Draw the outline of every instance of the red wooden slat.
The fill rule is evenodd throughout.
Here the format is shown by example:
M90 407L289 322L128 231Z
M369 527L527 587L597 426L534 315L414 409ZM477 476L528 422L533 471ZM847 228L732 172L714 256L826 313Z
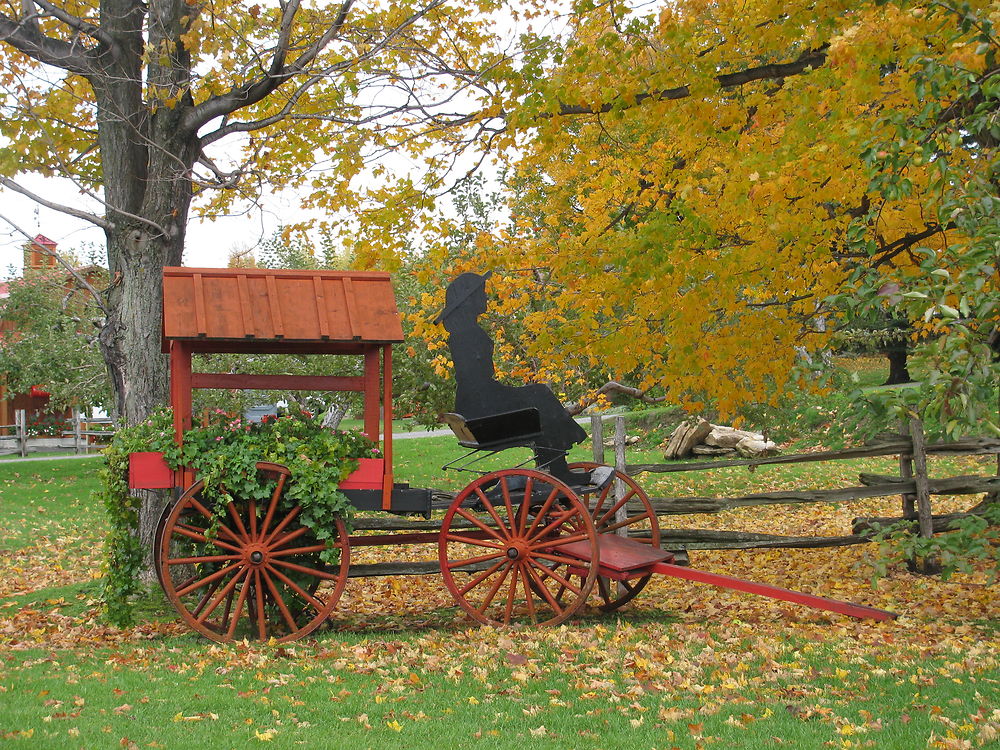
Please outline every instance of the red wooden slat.
M318 321L320 338L327 339L330 337L329 320L325 296L323 290L323 285L321 277L317 276L313 276L313 285Z
M210 388L227 389L286 390L306 390L364 392L367 382L361 377L286 375L267 375L216 373L192 373L191 378L191 387L202 389Z
M284 335L284 327L281 309L278 295L276 279L273 275L266 276L267 288L267 293L271 315L272 324L275 338L282 338Z
M653 564L674 558L672 553L616 534L597 534L600 567L616 571L627 571L640 568L645 568ZM587 561L594 562L590 560L591 544L586 540L558 546L559 552Z
M343 285L347 308L347 321L352 339L361 339L360 322L357 309L357 303L355 297L353 284L351 278L344 278Z
M244 337L249 338L254 338L255 334L247 278L245 274L239 274L237 277L237 287L240 306L241 317L243 322L244 332Z
M201 274L194 274L193 278L195 313L195 328L198 336L207 336L207 330L203 278Z

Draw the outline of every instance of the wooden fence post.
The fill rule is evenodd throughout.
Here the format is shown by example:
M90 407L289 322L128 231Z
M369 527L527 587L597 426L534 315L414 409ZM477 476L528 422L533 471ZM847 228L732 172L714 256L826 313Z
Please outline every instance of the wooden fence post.
M82 449L82 416L80 410L74 406L72 413L74 454L80 454Z
M615 469L622 474L626 474L626 458L625 454L626 442L626 422L624 416L616 416L615 421L614 450L615 458ZM615 496L616 504L624 500L628 489L623 481L615 480ZM625 503L615 513L615 521L624 523L628 516ZM628 528L624 526L615 531L620 536L628 536Z
M910 451L902 451L899 455L899 462L900 476L904 481L913 478L913 460L912 437ZM915 501L916 503L916 494L905 493L901 495L902 503L902 512L901 514L904 519L911 519L916 518ZM910 430L907 421L900 419L900 434L910 439Z
M15 432L18 443L20 455L22 458L26 456L27 448L26 410L15 410Z
M591 425L592 453L594 462L600 464L604 463L603 422L602 416L596 415L591 415L590 420Z
M912 442L912 450L915 486L916 486L916 508L919 526L919 536L928 539L933 537L933 520L930 496L926 455L926 445L922 421L918 418L914 417L909 420L909 429ZM915 571L925 574L935 574L940 572L941 567L937 560L928 558L913 561Z

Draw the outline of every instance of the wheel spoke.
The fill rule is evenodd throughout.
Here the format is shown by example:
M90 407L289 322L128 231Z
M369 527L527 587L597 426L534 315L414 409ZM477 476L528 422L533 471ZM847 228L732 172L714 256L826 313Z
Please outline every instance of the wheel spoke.
M532 542L543 537L552 530L565 523L578 511L572 507L559 514L549 523L543 528L531 536L527 541Z
M538 621L538 616L535 606L530 572L531 573L530 567L523 563L519 562L517 568L521 578L522 586L524 591L526 604L531 622L536 625Z
M221 580L215 582L208 588L196 607L192 612L197 617L209 601L221 584Z
M244 541L249 541L253 539L248 532L237 508L235 503L231 499L227 504L227 510L234 522L238 532Z
M266 534L275 514L279 502L282 495L287 475L282 472L278 478L277 485L271 496L267 510L260 529L260 537L263 538Z
M235 610L232 614L229 622L229 626L227 632L227 636L230 640L234 635L250 588L249 581L249 570L244 583L245 584L241 587Z
M519 570L517 565L512 564L509 569L512 574L510 577L510 583L506 600L503 623L509 624L512 616L517 587Z
M238 545L243 543L243 540L219 519L216 515L212 513L192 495L188 497L188 503L209 521L211 526L217 523L219 532L229 538L230 540Z
M269 553L273 557L281 557L299 554L306 554L325 551L327 547L326 543L321 543L309 546L287 549L273 550Z
M296 583L271 565L265 566L289 588L310 605L319 612L322 611L323 603L305 591ZM333 579L337 576L331 576Z
M477 492L486 511L497 525L497 528L502 536L507 540L511 539L511 534L505 526L503 520L496 511L493 504L482 491L477 488ZM501 482L502 491L506 494L506 486Z
M503 496L505 509L512 528L514 523L515 513L514 506L510 494L509 487L506 482L502 481L500 484L502 496Z
M500 569L499 568L510 561L506 558L501 558L496 563L486 570L480 573L468 582L463 588L459 589L460 593L464 595L484 581ZM498 588L506 574L506 573L499 578L500 583L496 584L496 588Z
M529 539L532 538L533 533L541 519L545 517L556 497L560 494L558 488L553 488L546 499L543 504L539 509L531 525L528 529L525 534Z
M487 554L474 557L461 559L452 561L447 561L446 566L449 569L455 569L488 561L500 558L504 561L508 559L505 554L498 553Z
M256 542L257 536L257 508L256 501L251 498L248 502L248 520L250 527L250 539Z
M446 540L469 545L501 550L506 548L506 545L474 537L469 537L461 534L447 533L445 536Z
M288 625L291 633L298 629L298 625L286 604L283 597L277 588L271 577L266 569L261 571L261 575L264 579L270 593L287 625Z
M592 515L596 515L600 510L610 494L615 482L611 481L601 490L597 502L592 510Z
M500 575L492 585L482 601L477 608L480 613L484 613L493 600L514 566L508 561L501 561L501 564L508 563L506 567L502 570ZM472 586L467 586L463 593L471 590Z
M533 549L548 549L588 539L588 535L584 533L574 535L561 537L553 539L545 539L533 545Z
M534 486L534 477L528 476L526 482L523 496L521 504L518 509L517 529L523 530L526 524L533 494ZM512 531L515 529L512 522Z
M216 538L207 537L204 533L205 529L179 524L174 525L173 531L177 534L203 543L215 545L221 549L229 550L235 552L240 552L240 547L222 541Z
M262 641L266 639L266 620L264 602L265 593L261 584L261 571L257 567L254 571L254 586L256 605L256 614L258 634L258 638Z
M306 574L325 580L338 580L340 576L319 569L311 568L284 560L274 558L271 562L275 565L279 565L290 570Z
M239 582L247 573L246 568L241 568L226 584L216 595L207 607L199 616L198 620L203 623L208 617L222 602L232 591Z
M310 532L310 528L303 526L290 533L283 535L279 539L273 540L268 545L273 549L279 548Z
M543 578L538 575L534 568L544 571L548 574L548 569L532 560L529 560L530 566L525 567L526 571L534 583L535 590L540 593L557 616L561 614L563 609L548 589ZM556 576L550 576L555 580L561 580Z
M171 558L166 560L165 564L169 565L190 564L231 561L243 559L241 555L209 555L207 556L202 556L182 558Z
M595 520L595 526L603 529L607 519L615 514L620 509L625 506L629 499L636 496L636 490L630 488L630 491L629 491L601 516L599 520Z
M533 553L536 558L543 559L573 567L584 567L591 564L578 558L572 558L539 551Z
M641 515L628 517L624 520L611 524L601 526L600 529L601 533L608 533L623 528L634 525L649 517L648 513Z
M180 589L176 592L178 596L182 596L223 577L232 570L241 567L239 563L235 563L219 570L207 576Z
M472 523L486 533L491 537L505 542L509 537L505 530L498 533L498 529L492 528L484 523L474 515L470 513L464 508L458 507L455 513L466 520Z
M546 576L550 577L560 585L559 597L567 589L571 590L574 594L580 595L583 591L578 587L573 585L571 580L563 577L556 573L554 568L550 568L541 564L532 559L531 564L540 571L544 572Z
M263 544L271 544L273 539L279 534L298 516L301 511L301 505L296 505L281 521L277 526L267 537L263 539Z

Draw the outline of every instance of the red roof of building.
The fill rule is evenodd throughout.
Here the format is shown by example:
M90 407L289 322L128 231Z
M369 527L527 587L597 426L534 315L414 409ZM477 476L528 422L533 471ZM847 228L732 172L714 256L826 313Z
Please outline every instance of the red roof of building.
M231 341L307 343L316 342L390 343L403 341L403 334L389 273L313 270L219 269L167 267L163 269L164 318L163 331L164 340Z

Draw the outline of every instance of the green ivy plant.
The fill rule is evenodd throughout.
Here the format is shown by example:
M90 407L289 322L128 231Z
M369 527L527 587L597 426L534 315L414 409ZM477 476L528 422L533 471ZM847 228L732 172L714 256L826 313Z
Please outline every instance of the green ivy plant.
M292 472L282 496L287 510L296 505L302 506L299 518L317 540L324 541L333 538L336 518L349 520L352 507L346 496L338 490L340 483L359 466L358 459L382 457L377 445L360 432L327 430L310 413L294 408L281 415L253 423L218 410L210 414L205 424L186 431L181 446L174 441L171 412L165 410L156 412L142 424L120 431L108 451L102 494L112 525L107 547L106 613L110 621L122 627L133 622L130 601L142 590L139 579L144 553L137 536L139 499L130 496L127 484L128 453L140 451L160 451L171 468L190 467L204 484L200 497L220 519L225 516L228 503L235 499L261 501L259 507L273 495L274 483L261 480L255 464L262 461L284 465ZM338 550L331 548L321 554L323 561L335 565Z
M108 515L110 529L105 542L105 574L103 596L106 619L119 627L128 627L134 623L133 602L143 590L141 578L145 555L138 529L141 499L131 493L128 485L129 453L148 451L168 442L173 430L170 412L161 409L143 423L117 431L109 446L104 450L105 464L99 473L101 484L94 497L103 504Z

